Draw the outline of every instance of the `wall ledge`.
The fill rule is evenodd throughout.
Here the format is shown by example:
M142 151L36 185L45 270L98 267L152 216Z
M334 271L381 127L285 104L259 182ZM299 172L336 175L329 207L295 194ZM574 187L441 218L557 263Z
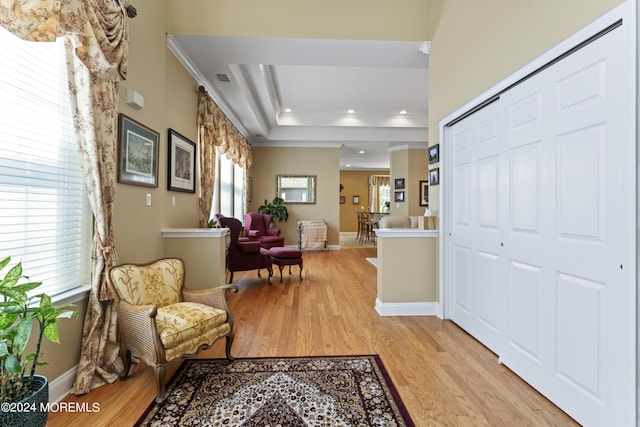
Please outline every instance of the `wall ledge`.
M374 229L377 237L438 237L438 230L428 230L396 228L391 228L387 229L381 228L383 229Z
M229 229L223 228L167 228L161 230L161 234L163 238L183 238L187 237L194 238L200 238L221 237L226 235Z

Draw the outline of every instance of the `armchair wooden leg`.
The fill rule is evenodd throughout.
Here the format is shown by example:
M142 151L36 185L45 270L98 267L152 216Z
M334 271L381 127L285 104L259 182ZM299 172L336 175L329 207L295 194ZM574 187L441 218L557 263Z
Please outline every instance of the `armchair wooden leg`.
M235 272L231 271L230 272L229 284L231 284L233 280L233 277L234 273Z
M158 404L164 401L166 397L166 386L164 380L165 374L166 368L165 370L165 365L155 366L154 369L156 377L157 395L155 400Z
M225 347L226 352L226 356L229 361L233 361L235 360L233 356L231 354L231 347L234 340L234 331L231 331L226 337L226 349Z
M126 349L122 348L120 353L124 368L122 373L120 376L121 380L125 380L130 374L130 371L132 363L131 355L131 351Z

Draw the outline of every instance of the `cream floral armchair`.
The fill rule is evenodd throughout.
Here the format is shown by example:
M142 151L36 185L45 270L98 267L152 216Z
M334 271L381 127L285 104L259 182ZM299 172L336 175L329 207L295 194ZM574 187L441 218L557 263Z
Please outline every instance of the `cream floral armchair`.
M107 275L107 283L114 297L118 313L118 325L124 370L120 378L126 379L130 372L132 354L155 369L157 388L156 402L163 401L166 393L165 376L166 363L181 356L193 355L203 348L208 348L219 338L226 337L226 355L229 360L233 360L230 350L234 338L233 319L226 302L226 290L238 291L236 285L227 285L205 290L192 290L184 287L185 274L183 260L175 258L165 258L143 265L127 264L111 267Z

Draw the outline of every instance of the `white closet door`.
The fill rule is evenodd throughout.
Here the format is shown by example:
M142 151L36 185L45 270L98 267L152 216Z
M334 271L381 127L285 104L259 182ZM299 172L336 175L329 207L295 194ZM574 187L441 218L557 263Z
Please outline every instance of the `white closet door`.
M613 30L500 95L500 100L453 125L446 133L451 159L451 236L445 238L450 267L447 280L449 316L499 355L500 360L578 421L587 426L635 425L635 228L634 143L631 133L634 105L629 73L633 67L623 26Z
M503 308L507 301L505 290L501 282L501 272L500 243L504 240L506 217L501 213L499 187L501 172L500 166L504 161L500 144L504 144L505 115L500 115L500 102L494 102L451 128L451 149L453 153L452 177L454 208L452 212L452 227L454 238L451 242L451 253L453 264L450 298L450 317L495 352L501 348L504 324Z

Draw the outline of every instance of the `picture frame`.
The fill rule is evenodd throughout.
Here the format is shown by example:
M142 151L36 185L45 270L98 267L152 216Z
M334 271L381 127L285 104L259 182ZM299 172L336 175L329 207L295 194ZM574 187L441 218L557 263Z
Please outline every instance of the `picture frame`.
M436 144L428 148L428 152L429 162L430 166L432 164L439 163L439 144Z
M420 206L428 206L429 204L429 181L427 180L420 180L419 183L420 194L419 195Z
M360 199L359 195L354 195L353 198L353 204L358 204L360 203Z
M153 130L137 121L121 113L118 117L118 171L117 180L119 183L149 187L158 187L158 164L159 142L159 134Z
M196 173L196 144L173 129L168 129L168 190L182 192L195 193Z
M405 187L405 179L403 178L396 178L394 181L394 189L404 189Z
M404 191L395 191L394 194L394 202L404 202Z
M429 185L436 186L434 185L439 185L440 182L439 177L439 168L437 168L429 170Z
M346 201L345 196L340 196L339 200L340 204L345 204Z

